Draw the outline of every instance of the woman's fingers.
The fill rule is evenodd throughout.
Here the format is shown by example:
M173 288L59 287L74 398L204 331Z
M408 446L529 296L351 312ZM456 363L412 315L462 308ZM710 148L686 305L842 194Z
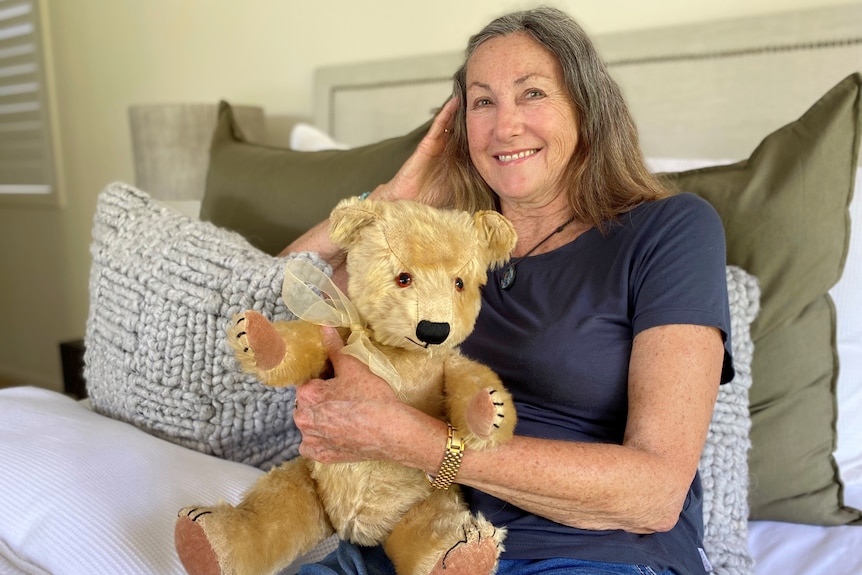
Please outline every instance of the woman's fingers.
M372 373L366 365L355 357L341 353L344 343L336 329L323 327L321 331L323 342L333 366L334 376L330 379L315 379L297 387L294 420L303 437L299 452L305 457L325 462L362 460L369 458L369 452L376 452L377 432L385 423L387 407L394 403L400 405L396 394L386 382Z
M445 144L446 139L451 132L454 126L454 119L458 104L458 100L453 97L451 97L440 110L435 117L423 141L429 141L436 142L439 146L441 152Z
M405 162L390 182L378 187L372 195L374 199L394 200L399 199L416 199L419 193L419 187L423 176L427 171L430 165L434 161L443 153L447 140L451 135L454 124L455 113L458 107L458 101L454 98L450 98L444 105L435 117L427 133L419 143L415 151Z
M454 98L450 98L436 115L428 131L418 145L415 153L405 162L405 167L412 163L415 168L422 168L442 153L454 126L454 118L459 102Z

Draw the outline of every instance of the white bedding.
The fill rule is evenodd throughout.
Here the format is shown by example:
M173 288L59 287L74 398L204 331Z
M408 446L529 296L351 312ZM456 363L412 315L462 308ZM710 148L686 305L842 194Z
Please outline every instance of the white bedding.
M749 545L755 561L756 575L859 575L862 571L862 528L855 526L824 527L774 522L757 521L749 523ZM862 486L858 482L847 491L855 491L857 500L862 494Z
M0 482L0 575L42 574L133 575L183 575L173 544L173 527L176 510L196 501L212 501L222 497L234 503L262 472L255 468L205 455L153 437L130 425L97 414L62 394L35 388L0 389ZM822 527L770 522L751 522L749 540L758 575L857 575L862 573L862 527ZM862 473L847 482L847 502L862 503Z
M236 502L262 472L256 468L206 455L157 438L131 425L98 414L66 396L48 390L22 387L0 390L0 571L0 575L36 574L41 575L168 575L185 573L174 550L173 528L177 510L186 505L220 500Z

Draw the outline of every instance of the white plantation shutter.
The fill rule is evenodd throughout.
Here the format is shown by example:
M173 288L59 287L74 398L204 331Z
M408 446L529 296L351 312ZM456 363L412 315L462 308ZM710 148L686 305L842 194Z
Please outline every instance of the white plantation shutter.
M37 202L55 203L57 196L52 134L52 121L48 95L39 0L0 0L0 202L11 197L21 200L32 198Z

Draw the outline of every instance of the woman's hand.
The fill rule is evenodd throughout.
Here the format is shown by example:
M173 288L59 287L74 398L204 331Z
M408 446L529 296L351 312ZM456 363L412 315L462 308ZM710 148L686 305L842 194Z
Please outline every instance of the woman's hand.
M431 439L444 442L445 432L437 426L446 427L438 421L401 402L396 394L385 381L372 373L366 365L356 358L340 353L344 344L334 328L322 328L323 337L335 374L333 378L326 380L316 379L299 386L296 392L297 402L293 418L303 437L299 450L302 456L324 463L381 460L396 461L416 468L427 464L417 455L417 436L427 436L429 432L438 431L442 437ZM427 467L433 467L436 463L430 460Z
M419 194L422 179L430 164L442 154L445 148L446 139L452 129L454 118L458 105L458 100L450 98L442 108L433 121L427 133L418 145L416 149L390 181L377 187L370 196L372 199L389 200L398 200L403 199L416 200Z

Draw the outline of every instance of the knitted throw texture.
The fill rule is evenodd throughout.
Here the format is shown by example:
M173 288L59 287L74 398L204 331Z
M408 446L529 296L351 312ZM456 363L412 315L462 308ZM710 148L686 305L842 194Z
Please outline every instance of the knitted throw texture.
M714 570L712 575L754 575L754 563L748 548L748 499L749 477L748 454L751 446L749 435L751 424L749 412L749 390L752 384L751 364L754 348L750 333L750 326L759 312L760 292L756 278L738 267L728 266L726 271L731 321L733 364L736 372L733 380L720 387L704 450L699 465L703 490L704 546Z
M239 235L184 216L153 202L147 194L125 184L111 184L99 196L94 219L89 287L90 305L86 328L85 377L92 404L98 412L133 424L153 434L192 449L266 469L297 455L300 436L292 421L294 389L265 387L253 376L242 373L225 341L225 328L233 314L252 308L272 320L293 318L280 299L285 258L272 257L256 249ZM305 259L327 271L327 267L315 254L299 254L291 257Z

